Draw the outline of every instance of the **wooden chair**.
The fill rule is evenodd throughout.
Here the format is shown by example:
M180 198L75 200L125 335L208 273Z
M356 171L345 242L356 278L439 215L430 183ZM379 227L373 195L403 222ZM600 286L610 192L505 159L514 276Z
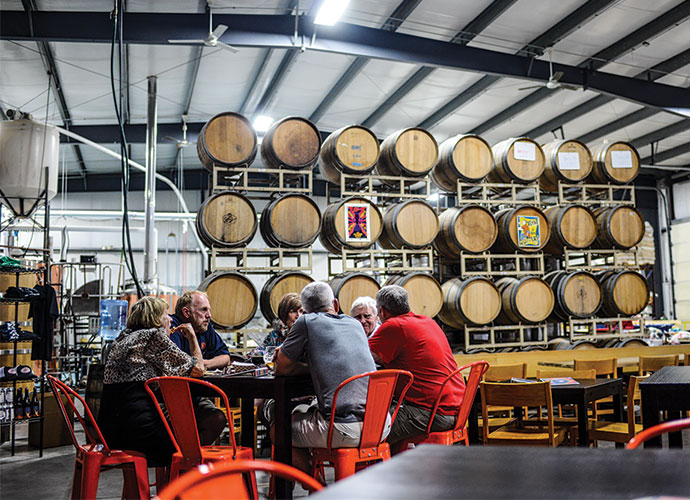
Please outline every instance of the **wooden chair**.
M483 380L489 382L501 382L508 381L513 378L526 378L527 370L527 363L523 363L513 364L498 364L490 365L488 370L484 375ZM490 417L488 421L489 425L489 430L494 430L504 425L511 423L514 419L512 415L513 407L492 407L488 409ZM482 432L484 419L482 418L478 425L479 432Z
M200 386L221 398L224 407L229 408L228 396L215 386L207 382L192 378L168 376L149 379L145 384L145 389L154 402L154 404L176 450L172 457L170 472L170 482L174 481L181 473L193 469L196 465L228 460L242 459L253 460L253 449L236 445L232 419L227 420L230 428L229 436L230 446L202 446L200 443L191 394L190 386ZM167 419L159 405L153 388L158 385L168 414ZM253 475L251 481L256 490L256 480Z
M567 428L554 425L554 419L550 382L520 383L502 383L482 382L480 386L482 401L482 414L485 422L488 418L488 413L490 405L510 406L516 408L516 411L522 411L522 407L543 407L547 410L545 425L538 425L519 418L510 424L491 431L486 425L483 429L483 444L557 446L565 441L568 434Z
M456 369L446 378L439 389L438 394L427 425L426 433L404 440L400 446L402 451L407 450L410 444L431 444L452 445L461 442L469 446L466 424L481 379L490 364L485 361L477 361ZM465 391L457 412L455 428L445 431L432 432L431 428L442 397L443 391L449 381L455 377L462 377L462 372L467 369L471 369L465 387Z
M85 400L75 391L57 379L48 374L47 379L51 386L57 403L76 449L76 453L71 495L71 499L96 499L100 474L104 470L118 468L122 469L124 478L122 498L130 498L149 499L149 481L146 457L141 452L117 450L109 448ZM80 443L75 433L73 414L83 428L86 440L85 444ZM83 415L75 405L75 400L80 402L83 407ZM72 411L68 412L66 405L70 407Z
M182 476L172 483L156 497L156 500L170 500L228 498L243 500L259 500L258 496L244 478L249 473L253 474L257 471L262 471L301 483L305 488L312 492L324 489L320 483L299 470L279 462L244 460L230 461L204 464Z
M656 371L665 366L679 366L679 354L675 354L671 355L651 356L639 356L638 375L640 376L655 372Z
M332 408L336 408L338 395L343 388L353 382L368 378L367 398L361 432L360 446L353 448L332 448L332 441L334 426L335 411L331 411L331 416L327 441L327 448L316 448L312 450L313 455L312 476L316 479L320 473L324 477L324 466L328 464L335 469L335 480L337 481L353 474L357 471L374 463L390 459L390 445L386 442L382 442L382 437L391 404L395 395L398 402L391 417L391 426L394 421L401 403L414 378L411 373L403 370L388 369L356 375L347 379L340 384L333 395ZM398 393L395 388L402 388Z
M595 369L597 377L609 378L613 378L617 376L617 358L604 358L606 359L584 360L576 359L574 363L574 369L578 370ZM613 405L613 398L611 396L594 401L593 410L590 416L595 419L600 415L613 414L614 412L612 408L603 408L604 405Z
M626 449L634 449L640 446L641 444L650 439L666 433L675 432L690 428L690 418L668 421L649 428L634 436L626 446Z
M635 413L635 405L641 405L641 392L639 386L639 382L648 376L631 376L628 384L627 399L627 422L612 422L595 420L590 422L590 428L588 432L590 440L595 441L610 441L618 443L627 443L633 436L642 431L643 427L640 416L640 423L637 423Z

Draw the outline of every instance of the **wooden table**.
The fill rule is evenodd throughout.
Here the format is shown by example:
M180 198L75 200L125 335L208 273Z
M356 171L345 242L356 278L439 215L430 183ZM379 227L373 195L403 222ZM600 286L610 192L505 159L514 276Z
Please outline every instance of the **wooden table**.
M681 412L690 410L690 366L665 366L640 383L642 402L642 419L644 428L648 428L660 423L659 411L668 411L670 420L680 418ZM669 434L669 446L682 448L682 439L681 432ZM659 437L644 442L645 447L661 446L661 438Z
M569 499L595 498L608 499L671 496L687 497L690 492L690 454L677 450L624 450L613 448L601 449L485 446L478 447L423 445L369 468L330 486L313 496L314 500L363 498L368 499Z
M256 425L254 417L254 399L271 398L275 400L275 424L274 459L288 465L292 465L291 410L292 410L291 399L302 396L314 394L311 378L307 375L292 377L264 376L260 377L248 376L204 376L204 380L218 387L230 397L241 398L242 406L242 418L241 446L253 447L253 430ZM276 490L277 498L292 498L292 491L287 482L276 478Z
M614 421L621 421L623 413L622 406L622 379L596 379L594 380L580 380L578 384L568 385L558 385L552 386L552 398L554 406L560 404L573 404L577 406L578 418L578 446L589 447L587 406L590 402L610 396L613 396ZM478 432L478 415L481 410L481 396L478 390L468 421L468 438L471 443L480 443Z

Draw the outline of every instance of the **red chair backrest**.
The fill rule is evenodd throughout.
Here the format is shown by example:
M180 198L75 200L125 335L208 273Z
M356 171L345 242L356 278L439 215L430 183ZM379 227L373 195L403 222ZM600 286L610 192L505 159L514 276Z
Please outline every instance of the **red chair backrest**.
M690 428L690 418L684 418L686 419L673 420L659 424L644 430L633 437L626 445L626 449L634 449L640 446L641 444L650 439L665 433L676 432L681 430Z
M200 461L202 456L200 443L190 388L190 384L195 384L215 392L222 400L226 410L230 413L228 400L225 393L210 383L196 379L184 377L169 376L149 379L145 384L145 389L151 397L169 435L178 452L187 460L194 461ZM153 389L153 384L158 384L168 415L169 423L159 405ZM230 429L229 439L233 449L233 458L236 454L236 445L232 423L232 419L229 415L228 422Z
M98 445L98 450L106 455L110 455L110 451L93 415L85 401L79 394L68 386L51 375L46 376L52 388L57 403L59 407L75 447L79 451L84 453L88 451L78 440L74 431L73 421L65 406L65 401L70 406L74 414L80 423L84 431L87 442L93 449ZM82 404L84 412L80 412L74 400L78 401Z
M319 491L324 487L314 479L303 472L290 466L274 461L234 460L228 461L203 464L181 476L166 487L155 499L160 500L192 499L209 498L226 498L259 500L253 498L242 473L260 471L271 473L289 480L299 482L311 491Z
M380 444L389 411L394 395L398 400L390 422L393 422L406 393L413 381L413 375L408 371L390 369L364 373L348 378L339 385L334 394L333 399L330 424L327 443L330 450L334 426L335 412L338 393L347 385L356 380L368 377L369 379L364 418L361 434L360 449L376 447ZM399 380L402 388L398 394L394 394Z
M477 361L458 368L449 374L444 381L441 386L430 417L426 432L428 436L431 432L432 424L441 401L444 389L449 381L455 377L462 377L461 372L469 368L471 369L467 380L465 384L465 391L458 412L454 430L462 429L465 426L481 380L484 374L489 369L489 363L485 361Z

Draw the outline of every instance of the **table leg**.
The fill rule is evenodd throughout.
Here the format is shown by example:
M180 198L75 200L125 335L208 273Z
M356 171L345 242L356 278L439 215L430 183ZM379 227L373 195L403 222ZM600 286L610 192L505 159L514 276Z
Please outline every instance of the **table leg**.
M578 418L578 446L583 447L589 447L588 430L588 423L587 402L584 393L581 399L576 403Z
M275 402L275 420L274 460L290 465L292 465L291 412L290 401L285 392L279 390L276 395ZM276 477L275 482L276 498L292 499L292 491L291 486L286 480Z
M254 448L255 455L257 450L256 451L254 440L254 431L256 424L254 417L254 398L243 397L241 400L241 424L242 428L241 437L241 446Z
M659 408L651 401L647 401L653 398L643 396L642 401L642 419L645 429L659 424ZM645 448L650 447L661 447L661 437L656 437L648 440L643 443Z
M625 414L623 410L623 391L622 382L618 384L618 390L613 395L613 418L614 422L622 422L628 419L623 417ZM616 448L622 448L624 445L621 443L616 442L615 445Z
M673 432L668 434L669 446L671 448L683 448L682 437L682 432ZM674 412L668 411L668 421L680 419L682 415L680 411L672 411Z
M478 416L479 410L476 397L475 402L471 407L467 422L468 435L468 439L470 444L480 444L481 442L479 437L478 428Z

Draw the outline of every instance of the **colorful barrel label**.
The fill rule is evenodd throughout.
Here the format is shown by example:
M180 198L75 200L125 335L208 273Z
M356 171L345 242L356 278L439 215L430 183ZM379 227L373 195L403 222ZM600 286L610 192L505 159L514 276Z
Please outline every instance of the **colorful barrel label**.
M518 247L537 248L541 246L539 218L535 216L517 216L517 233Z
M369 218L369 204L361 204L353 203L351 204L345 204L345 220L347 231L346 238L346 242L370 241L369 226L368 222Z

